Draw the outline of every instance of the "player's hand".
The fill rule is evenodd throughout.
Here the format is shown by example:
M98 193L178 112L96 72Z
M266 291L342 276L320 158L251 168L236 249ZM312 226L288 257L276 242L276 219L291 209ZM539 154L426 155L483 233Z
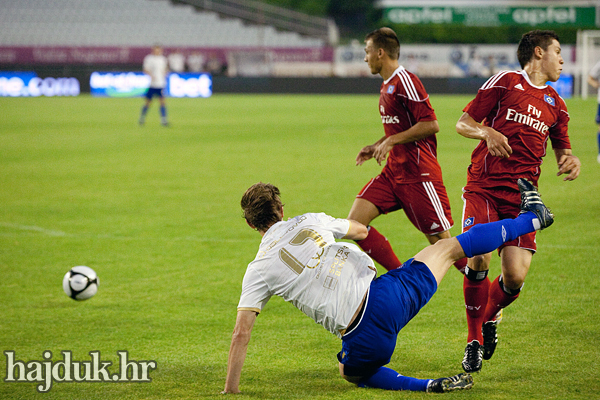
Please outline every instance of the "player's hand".
M489 153L493 156L508 158L512 153L512 149L508 143L508 138L499 132L490 127L486 127L486 141Z
M393 146L388 139L386 139L378 145L373 153L373 156L376 160L379 165L386 159L387 155L391 150Z
M572 155L565 155L567 154L561 156L558 162L559 172L558 170L557 176L564 174L568 174L562 181L571 181L577 178L580 172L581 164L580 160L576 156Z
M361 165L366 161L372 158L374 150L374 146L370 145L361 149L356 158L356 165L359 166Z

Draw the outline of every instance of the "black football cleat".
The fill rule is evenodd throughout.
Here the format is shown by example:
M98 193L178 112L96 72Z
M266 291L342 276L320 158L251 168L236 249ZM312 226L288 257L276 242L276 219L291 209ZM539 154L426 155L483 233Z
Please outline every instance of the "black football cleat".
M458 390L467 390L473 387L473 379L471 375L464 373L459 374L451 377L435 379L429 384L427 388L427 392L434 393L443 393Z
M521 196L521 203L520 207L523 213L530 211L536 215L540 224L540 231L550 226L554 221L554 216L548 208L544 204L541 199L541 197L534 185L525 179L519 178L517 181Z
M494 353L496 346L498 342L497 331L497 321L489 321L482 324L483 344L483 359L486 360L492 359L491 358Z
M477 340L473 340L467 344L465 350L465 354L463 359L462 364L464 371L468 373L477 372L481 370L482 366L482 362L483 348Z

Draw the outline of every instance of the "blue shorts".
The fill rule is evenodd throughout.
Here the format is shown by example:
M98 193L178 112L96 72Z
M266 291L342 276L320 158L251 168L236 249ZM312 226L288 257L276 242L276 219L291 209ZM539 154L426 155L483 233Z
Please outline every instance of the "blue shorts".
M161 88L152 88L150 87L145 94L145 97L150 100L151 99L155 96L161 98L163 98L163 89Z
M367 303L360 323L350 332L342 337L342 351L337 355L338 359L344 366L344 374L348 376L370 376L380 367L389 363L395 348L398 333L420 310L429 300L437 289L437 282L428 267L423 263L410 259L399 268L388 272L375 279L370 286Z

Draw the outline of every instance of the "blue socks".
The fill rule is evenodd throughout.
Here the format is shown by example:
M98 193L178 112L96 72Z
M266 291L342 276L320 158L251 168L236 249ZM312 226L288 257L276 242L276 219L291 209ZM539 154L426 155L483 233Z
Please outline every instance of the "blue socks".
M361 381L358 385L360 387L369 388L376 388L388 390L399 390L422 391L426 391L428 385L431 380L429 379L418 379L401 375L391 369L384 367L380 367L376 372L376 373L367 379Z
M165 118L166 116L166 108L165 106L161 106L160 109L160 114L162 118Z
M147 106L143 106L141 113L141 115L143 118L146 114L148 110L148 107Z
M515 219L507 219L490 223L480 224L475 225L468 231L456 236L465 253L466 257L470 258L474 256L488 253L496 249L506 242L513 240L522 235L533 232L541 227L537 216L530 211L520 215Z

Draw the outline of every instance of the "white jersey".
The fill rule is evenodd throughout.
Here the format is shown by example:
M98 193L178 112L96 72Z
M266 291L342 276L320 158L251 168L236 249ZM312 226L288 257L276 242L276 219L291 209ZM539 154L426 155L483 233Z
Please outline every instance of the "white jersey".
M165 88L166 84L166 77L168 70L168 64L167 59L164 55L159 55L149 54L144 58L143 65L143 70L149 74L151 78L150 87L153 88Z
M238 309L260 312L272 295L277 295L289 302L326 329L341 338L340 330L347 328L376 274L376 269L371 259L356 245L344 242L336 243L335 239L343 238L349 231L350 221L343 219L336 219L323 213L315 214L309 213L276 223L264 234L256 258L249 264L243 280L242 291Z

